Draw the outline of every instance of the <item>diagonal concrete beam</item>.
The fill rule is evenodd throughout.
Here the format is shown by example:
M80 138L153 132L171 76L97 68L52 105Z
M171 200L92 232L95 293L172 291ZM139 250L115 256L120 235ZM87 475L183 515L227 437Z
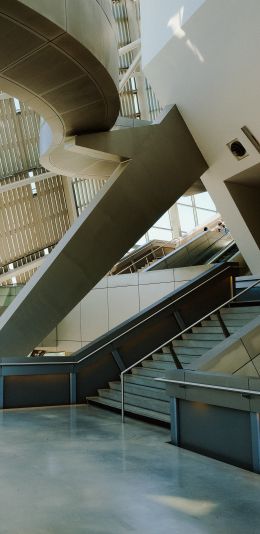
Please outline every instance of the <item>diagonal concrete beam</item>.
M119 164L116 170L104 187L69 230L0 319L0 357L23 356L29 353L95 285L160 216L202 175L207 166L176 106L168 111L160 124L97 134L84 135L77 138L77 144L92 150L119 154L128 159Z

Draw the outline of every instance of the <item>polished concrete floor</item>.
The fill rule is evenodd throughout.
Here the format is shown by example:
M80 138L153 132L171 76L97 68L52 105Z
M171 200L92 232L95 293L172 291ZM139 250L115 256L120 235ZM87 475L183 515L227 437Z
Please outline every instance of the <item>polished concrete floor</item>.
M123 534L127 533L150 534L241 534L260 533L260 476L170 445L168 429L129 419L122 425L119 415L91 407L68 407L2 411L0 417L0 534Z

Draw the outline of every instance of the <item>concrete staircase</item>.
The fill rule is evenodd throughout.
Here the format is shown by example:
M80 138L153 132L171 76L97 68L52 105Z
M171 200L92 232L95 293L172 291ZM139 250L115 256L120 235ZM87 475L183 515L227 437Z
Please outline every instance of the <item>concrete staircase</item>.
M133 368L131 372L125 375L125 412L134 414L164 422L170 422L169 409L169 400L166 394L164 384L158 382L153 379L164 376L165 372L175 366L171 352L169 348L163 348L161 353L155 353L148 359L142 362L141 366ZM173 349L184 369L192 369L194 361L199 358L224 339L224 334L217 317L214 313L209 318L171 342ZM230 335L260 314L260 306L238 306L221 309L221 315ZM87 402L121 410L121 385L119 381L113 381L108 384L108 388L98 390L98 397L87 397Z

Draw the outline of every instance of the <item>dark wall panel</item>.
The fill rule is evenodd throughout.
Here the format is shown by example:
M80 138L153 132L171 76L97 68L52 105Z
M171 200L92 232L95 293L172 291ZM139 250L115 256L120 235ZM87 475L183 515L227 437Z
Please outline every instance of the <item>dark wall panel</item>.
M258 179L256 179L250 183L246 178L246 170L244 177L240 174L240 180L236 183L236 176L234 177L234 181L226 181L225 183L235 202L236 206L239 210L245 222L258 246L260 247L260 238L259 215L259 204L260 188ZM259 166L256 166L255 174L258 178L259 175Z
M247 469L252 469L252 458L250 428L250 416L249 412L224 408L211 405L207 405L202 403L179 400L180 420L179 434L180 438L180 446L226 462L234 464Z
M98 357L90 357L87 361L87 365L82 366L77 373L77 403L84 403L86 400L86 396L92 396L97 394L97 389L102 388L107 388L109 380L119 380L120 371L112 356L111 352L104 352L99 354Z
M60 375L43 375L21 376L9 376L4 378L4 408L24 407L35 406L41 406L69 404L70 400L70 391L69 374L62 374Z

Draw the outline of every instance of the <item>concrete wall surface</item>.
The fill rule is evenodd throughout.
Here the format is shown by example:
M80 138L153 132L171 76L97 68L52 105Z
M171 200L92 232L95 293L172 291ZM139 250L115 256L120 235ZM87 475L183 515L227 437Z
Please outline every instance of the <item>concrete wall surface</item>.
M235 375L241 375L260 378L260 315L248 323L228 338L227 338L200 358L194 368L199 371L208 371L216 373L227 373Z
M152 59L171 38L175 35L180 36L180 38L184 37L182 27L194 13L206 0L163 0L163 4L161 0L141 0L141 33L146 37L142 44L142 62L144 66L152 60ZM148 36L151 35L151 39L148 43ZM156 32L156 39L154 39L154 32Z
M256 217L256 209L252 207L252 196L259 197L259 175L260 153L241 128L247 126L258 141L260 137L259 93L260 73L255 60L255 51L259 49L260 43L259 21L260 13L260 4L258 0L228 0L224 1L208 0L201 2L197 1L157 0L142 0L142 47L144 71L154 90L162 106L170 102L176 104L210 168L200 177L226 223L252 273L260 274L259 230L252 223L252 215ZM243 159L237 159L231 152L227 145L235 140L241 142L247 152ZM247 189L247 196L243 194L242 187Z
M70 353L75 351L94 340L98 337L157 301L206 270L211 266L202 266L162 270L150 273L142 272L133 274L117 275L103 278L95 287L57 326L43 341L41 346L49 350L62 351Z
M197 452L259 473L260 469L259 415L260 403L260 379L243 376L231 376L227 374L175 370L165 373L169 381L166 386L167 392L170 396L171 416L171 443Z

